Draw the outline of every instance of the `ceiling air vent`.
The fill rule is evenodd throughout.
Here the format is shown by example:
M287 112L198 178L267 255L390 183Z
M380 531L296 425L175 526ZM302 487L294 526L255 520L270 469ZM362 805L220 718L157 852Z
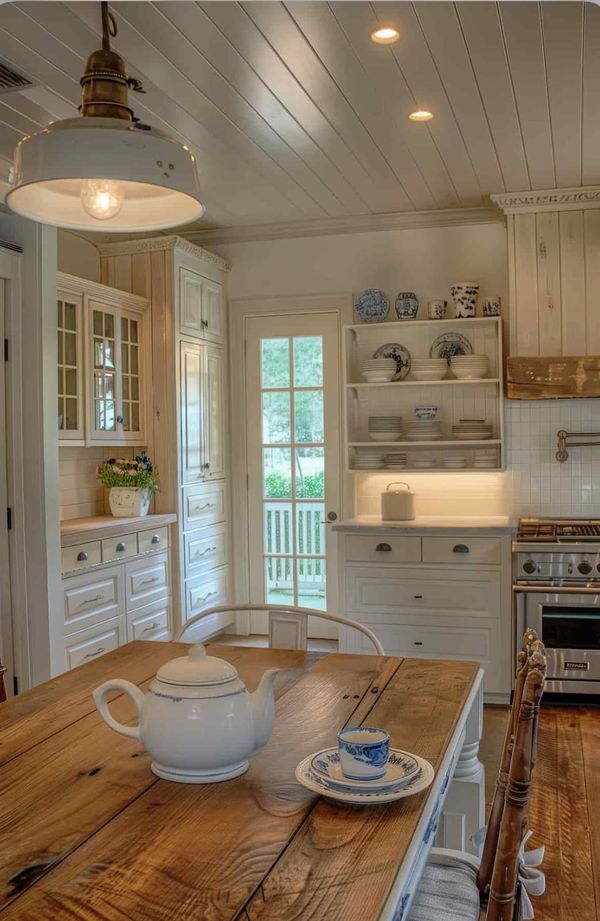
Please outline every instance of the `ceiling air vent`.
M22 90L34 85L31 80L16 71L9 65L0 59L0 94Z

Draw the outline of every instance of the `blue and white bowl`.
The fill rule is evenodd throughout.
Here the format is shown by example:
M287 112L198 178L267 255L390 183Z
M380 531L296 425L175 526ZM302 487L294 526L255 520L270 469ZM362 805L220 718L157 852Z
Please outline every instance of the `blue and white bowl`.
M389 735L385 730L372 727L354 727L344 729L338 733L338 746L342 771L345 777L352 780L373 780L381 778L385 775L389 755L390 739Z
M414 414L419 421L432 420L436 418L438 411L438 407L434 405L419 405L414 407Z
M396 296L395 308L398 319L415 319L418 311L418 300L414 292L401 292Z

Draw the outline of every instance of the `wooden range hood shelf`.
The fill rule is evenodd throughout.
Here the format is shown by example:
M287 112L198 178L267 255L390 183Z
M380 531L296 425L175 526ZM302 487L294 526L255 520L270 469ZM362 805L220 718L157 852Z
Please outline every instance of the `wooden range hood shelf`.
M506 395L508 399L522 400L543 399L592 398L600 397L600 356L561 356L545 357L508 357L506 372Z

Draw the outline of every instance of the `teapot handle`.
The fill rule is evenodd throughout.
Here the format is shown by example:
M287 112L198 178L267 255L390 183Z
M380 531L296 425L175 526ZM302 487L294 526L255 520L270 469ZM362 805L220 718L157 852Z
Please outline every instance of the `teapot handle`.
M97 708L101 716L110 728L125 736L140 740L140 725L128 726L117 721L110 712L107 700L108 694L113 691L123 692L131 698L140 716L145 695L136 685L129 681L120 679L113 679L104 683L93 691L93 697Z

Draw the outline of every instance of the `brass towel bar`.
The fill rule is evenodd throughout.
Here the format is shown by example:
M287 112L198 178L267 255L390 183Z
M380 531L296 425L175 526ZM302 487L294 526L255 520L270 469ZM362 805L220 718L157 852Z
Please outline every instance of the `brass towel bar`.
M563 430L557 431L558 443L558 449L555 456L557 461L561 463L565 462L568 458L568 454L567 447L595 446L600 444L600 432L580 432L574 433ZM568 441L572 438L593 438L598 440L590 441Z

